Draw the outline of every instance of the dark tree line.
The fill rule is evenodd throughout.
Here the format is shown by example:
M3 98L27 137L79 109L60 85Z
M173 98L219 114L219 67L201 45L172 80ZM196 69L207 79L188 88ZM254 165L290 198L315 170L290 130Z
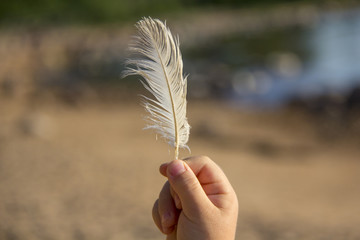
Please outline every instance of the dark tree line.
M218 7L232 7L253 6L259 4L270 4L284 2L307 1L305 0L215 0L74 0L0 0L0 24L15 23L40 24L86 23L119 22L126 20L138 19L141 16L155 14L160 14L164 12L171 12L182 11L191 8Z

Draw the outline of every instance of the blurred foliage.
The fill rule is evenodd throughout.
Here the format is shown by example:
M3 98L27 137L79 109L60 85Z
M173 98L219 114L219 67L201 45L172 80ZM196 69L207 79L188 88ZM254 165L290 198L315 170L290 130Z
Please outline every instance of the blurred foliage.
M56 23L82 23L105 22L120 21L132 18L141 15L145 13L149 14L163 11L169 9L176 9L180 7L179 0L154 0L150 1L144 0L79 0L75 1L69 0L34 0L30 1L26 0L13 0L11 1L0 1L0 23Z
M12 0L10 1L0 1L0 22L2 25L7 24L55 24L78 23L97 23L120 22L126 20L139 18L141 16L156 14L160 14L166 12L175 12L190 8L216 7L220 7L238 6L236 7L270 4L284 2L297 2L305 0L259 0L255 1L249 0L150 0L79 0L75 1L71 0Z

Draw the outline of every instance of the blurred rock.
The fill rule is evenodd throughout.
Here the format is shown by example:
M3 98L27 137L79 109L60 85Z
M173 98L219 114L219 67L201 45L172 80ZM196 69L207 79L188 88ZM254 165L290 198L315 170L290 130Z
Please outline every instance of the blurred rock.
M55 133L55 128L54 123L50 117L47 114L34 112L24 116L20 119L19 124L19 130L20 130L22 134L27 135L25 136L35 137L47 140L51 138Z
M188 84L192 86L188 88L188 95L190 98L203 99L208 98L211 94L210 88L206 79L205 76L204 76L200 74L192 74L191 77L191 82Z
M360 131L360 87L357 87L347 93L333 92L329 92L316 97L308 98L299 98L292 101L288 106L303 109L309 113L314 120L313 123L315 127L321 136L329 139L329 141L335 137L338 137L346 135L350 135L354 136L359 135Z
M299 56L292 52L281 52L277 53L272 53L268 58L268 63L271 69L277 74L281 77L287 80L290 80L298 76L302 71L302 62Z
M350 126L353 132L360 135L360 86L351 91L346 100L346 108Z
M10 98L14 97L16 94L16 81L10 78L5 78L1 83L0 88L2 97L3 96Z
M360 111L360 86L355 88L349 93L349 94L346 101L346 105L349 110L351 110Z
M226 95L232 87L231 86L231 72L229 68L226 64L206 62L201 64L194 62L191 63L193 68L189 67L196 73L190 76L188 85L189 85L188 91L189 97L202 98L221 99L226 98Z
M254 71L242 70L238 70L240 71L235 72L231 80L232 86L235 92L240 96L247 94L263 94L267 92L270 88L272 83L271 81L272 81L269 75L265 72L260 70Z

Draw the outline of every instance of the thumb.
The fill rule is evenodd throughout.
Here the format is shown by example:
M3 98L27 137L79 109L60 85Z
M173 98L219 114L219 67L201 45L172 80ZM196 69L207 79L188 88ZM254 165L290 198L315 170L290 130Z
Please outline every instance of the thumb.
M204 191L198 179L186 162L179 160L175 160L168 164L167 169L167 175L171 186L180 198L181 204L185 215L193 219L204 213L204 211L208 211L211 206L212 206L211 202Z

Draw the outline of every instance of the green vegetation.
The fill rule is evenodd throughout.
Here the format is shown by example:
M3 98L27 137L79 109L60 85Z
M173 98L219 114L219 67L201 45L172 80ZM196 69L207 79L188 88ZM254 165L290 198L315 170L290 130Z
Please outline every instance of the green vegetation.
M167 10L174 10L180 7L178 0L155 0L151 1L143 0L66 0L34 0L30 1L26 0L13 0L9 1L0 1L0 23L22 23L35 24L39 23L43 24L50 23L83 23L106 22L122 21L128 19L134 18L146 13L150 14Z
M282 2L296 2L305 0L259 0L255 1L251 0L75 0L12 0L8 1L0 1L0 24L56 24L79 23L99 23L120 22L126 20L137 19L141 16L160 14L164 12L175 12L190 8L198 8L219 6L224 7L232 7L253 6L259 4L270 4Z

